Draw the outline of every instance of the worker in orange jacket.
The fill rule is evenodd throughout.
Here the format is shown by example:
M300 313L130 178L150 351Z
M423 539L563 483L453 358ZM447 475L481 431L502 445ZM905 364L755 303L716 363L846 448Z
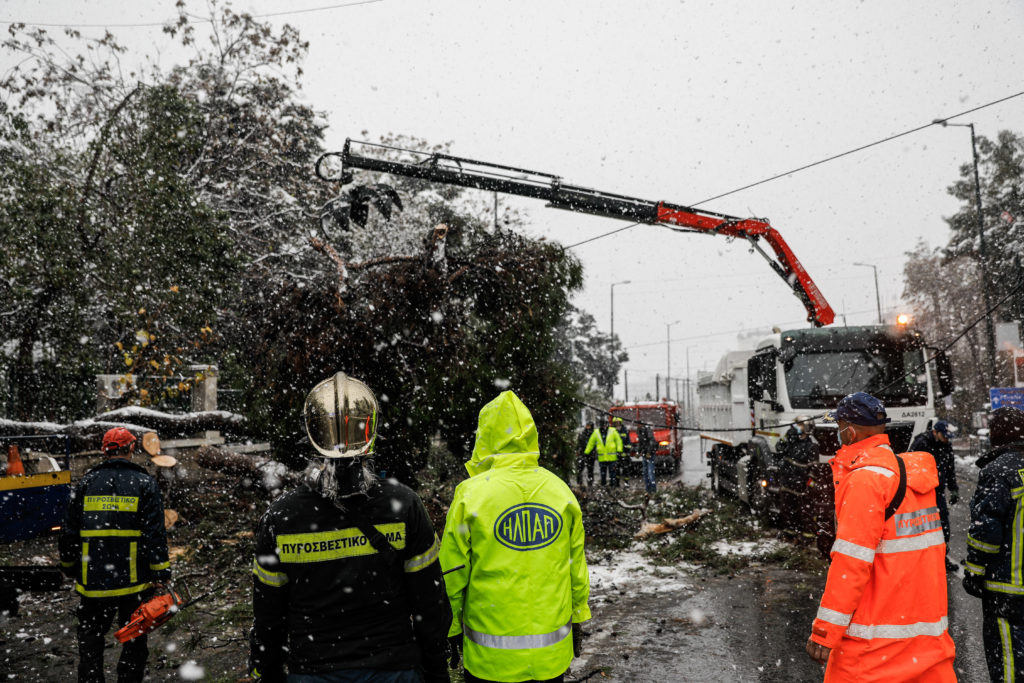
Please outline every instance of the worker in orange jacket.
M941 682L957 680L953 668L955 646L947 631L947 586L944 562L945 544L935 497L938 475L933 457L924 453L894 454L885 433L886 413L882 402L867 393L860 392L844 397L826 419L837 421L841 446L831 464L834 476L837 529L825 590L805 648L812 659L826 666L825 681L892 682L900 681Z

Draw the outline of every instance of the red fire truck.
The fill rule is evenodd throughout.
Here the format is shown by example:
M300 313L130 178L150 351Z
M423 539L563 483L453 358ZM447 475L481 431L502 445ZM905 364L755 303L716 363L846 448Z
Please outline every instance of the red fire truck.
M678 428L680 420L679 406L675 402L663 401L661 402L646 402L628 403L614 406L609 409L612 418L621 417L624 422L624 428L629 432L631 441L635 445L637 440L636 431L637 421L651 427L657 446L655 464L657 470L673 473L679 471L682 454L682 433ZM639 470L640 454L630 453L626 457Z

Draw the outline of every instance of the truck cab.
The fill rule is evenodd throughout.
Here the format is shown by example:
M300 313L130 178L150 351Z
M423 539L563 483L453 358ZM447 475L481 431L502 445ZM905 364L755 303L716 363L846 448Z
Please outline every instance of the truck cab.
M856 391L868 391L883 401L891 421L886 429L895 452L906 451L914 434L924 431L935 415L935 401L953 391L953 381L949 361L943 353L930 353L920 332L902 325L876 325L779 331L760 341L753 350L727 353L713 375L702 378L697 389L701 402L701 423L711 428L701 438L710 448L708 455L713 490L734 495L774 522L783 519L807 532L819 533L831 518L832 480L828 463L839 446L835 425L815 421L812 436L818 450L818 462L808 465L803 486L783 486L779 475L784 459L779 447L789 428L800 417L819 417L836 406L841 398Z

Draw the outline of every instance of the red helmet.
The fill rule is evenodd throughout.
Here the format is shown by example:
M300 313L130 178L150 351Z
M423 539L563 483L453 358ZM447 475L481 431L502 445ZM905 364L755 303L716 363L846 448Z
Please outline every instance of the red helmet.
M124 428L117 427L107 431L103 437L101 449L104 454L123 448L132 447L136 441L136 438L131 432Z

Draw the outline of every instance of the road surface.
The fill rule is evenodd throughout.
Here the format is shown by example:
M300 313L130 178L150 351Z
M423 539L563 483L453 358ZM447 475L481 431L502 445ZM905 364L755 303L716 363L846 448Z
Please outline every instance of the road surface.
M604 680L596 671L604 668L611 680L642 682L685 681L821 681L822 669L808 659L803 649L824 585L824 577L794 570L752 566L731 577L714 575L696 566L661 568L646 564L640 554L628 553L598 557L593 564L592 621L585 625L584 656L574 662L570 673L578 679ZM956 671L962 683L983 683L988 680L982 645L980 602L964 593L960 585L961 570L948 574L950 632L957 647ZM958 459L958 475L962 496L961 504L950 507L952 534L949 555L958 564L965 557L968 505L979 471L965 459ZM684 459L678 479L691 486L706 481L706 465L700 452L697 436L684 440Z

